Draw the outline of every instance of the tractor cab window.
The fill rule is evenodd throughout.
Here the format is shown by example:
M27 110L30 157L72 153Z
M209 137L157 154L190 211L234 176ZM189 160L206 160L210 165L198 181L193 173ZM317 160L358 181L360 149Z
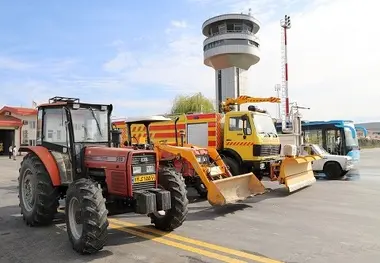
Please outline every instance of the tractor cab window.
M44 110L45 113L44 118L43 137L43 141L61 145L67 145L67 131L65 127L65 124L67 120L65 110L62 108L49 108ZM39 113L37 125L37 131L39 126L40 120L40 115ZM37 139L38 141L38 136Z
M39 109L37 118L37 122L36 139L36 144L39 145L42 143L42 126L43 110L41 109Z
M108 112L96 109L84 108L77 109L71 109L71 113L73 125L74 137L75 142L108 142Z

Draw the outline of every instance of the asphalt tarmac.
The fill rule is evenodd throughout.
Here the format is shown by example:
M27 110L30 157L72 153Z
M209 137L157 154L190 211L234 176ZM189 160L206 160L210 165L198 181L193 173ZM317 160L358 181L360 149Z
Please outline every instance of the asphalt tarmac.
M49 227L27 227L23 222L18 205L17 181L20 156L16 162L5 157L0 157L0 263L9 263L73 262L116 263L136 262L163 263L249 262L276 263L280 262L319 263L359 263L378 263L380 256L380 149L366 149L361 152L361 162L357 170L349 173L345 179L330 181L320 178L316 184L291 194L287 193L286 189L274 182L264 182L265 186L274 190L261 196L257 196L242 203L215 209L189 189L191 202L189 215L185 224L170 234L160 232L149 226L150 222L148 217L132 214L126 214L110 217L109 239L103 250L94 255L86 256L78 255L71 249L62 216L58 216L53 225Z

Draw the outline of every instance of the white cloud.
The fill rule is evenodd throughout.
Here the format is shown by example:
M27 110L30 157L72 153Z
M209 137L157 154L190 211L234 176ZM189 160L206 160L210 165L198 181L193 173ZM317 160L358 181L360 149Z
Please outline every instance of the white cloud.
M18 71L30 69L34 67L35 65L20 61L17 60L9 57L0 57L0 69L7 70L13 70Z
M186 28L187 26L187 25L186 21L182 20L178 21L180 20L174 20L170 22L172 23L170 24L174 27L179 28Z
M377 87L380 74L380 29L375 22L375 18L380 7L380 2L369 0L317 0L301 6L301 1L295 0L278 1L222 0L218 2L203 1L201 5L226 7L225 12L243 10L252 7L262 22L260 31L261 45L261 61L250 69L251 96L275 96L274 85L281 82L281 49L279 20L286 14L291 15L292 25L288 35L289 89L290 100L312 109L302 113L306 119L363 119L363 115L368 119L380 119L380 114L377 106L380 91ZM169 45L161 53L145 56L138 68L126 71L125 75L131 83L142 84L154 84L165 87L178 93L202 91L208 96L214 96L214 71L203 65L202 43L203 39L201 32L188 30L185 35L176 35L174 40L169 33ZM277 107L266 104L261 106L268 108L275 117ZM195 3L201 0L189 0ZM273 16L280 13L277 18Z
M136 65L136 61L133 55L129 52L121 52L117 54L116 57L104 64L104 70L105 70L109 72L119 72Z

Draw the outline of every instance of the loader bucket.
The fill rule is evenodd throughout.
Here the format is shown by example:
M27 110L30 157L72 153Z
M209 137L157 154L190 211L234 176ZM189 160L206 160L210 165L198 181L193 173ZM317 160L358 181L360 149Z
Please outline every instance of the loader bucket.
M244 200L253 195L265 193L265 187L257 178L253 173L248 173L240 175L216 180L210 182L208 186L208 200L211 205L216 206L221 206L227 204L234 203L238 201Z
M321 156L304 156L300 157L286 157L282 161L280 169L280 183L284 183L290 192L293 192L300 189L311 185L316 182L316 178L314 177L314 173L312 167L312 161L321 159Z

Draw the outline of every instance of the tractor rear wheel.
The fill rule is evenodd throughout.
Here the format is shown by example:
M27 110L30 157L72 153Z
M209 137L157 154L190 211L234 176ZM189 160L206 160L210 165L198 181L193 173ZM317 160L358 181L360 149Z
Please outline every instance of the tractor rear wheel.
M107 235L107 228L109 224L107 217L108 212L105 205L105 200L102 194L102 190L98 188L96 182L85 178L81 178L71 184L67 190L65 212L67 230L70 241L74 250L82 254L89 254L94 253L102 249L106 243Z
M52 221L59 205L59 192L58 188L54 187L48 173L40 159L33 153L28 153L23 159L19 172L19 205L21 209L21 213L26 224L30 226L45 225L51 224Z
M159 211L155 213L150 214L152 221L156 228L161 230L168 231L174 230L182 225L186 218L188 213L188 203L187 192L185 183L183 178L181 174L170 168L164 167L159 170L159 185L166 190L170 191L171 195L171 208L166 211Z

